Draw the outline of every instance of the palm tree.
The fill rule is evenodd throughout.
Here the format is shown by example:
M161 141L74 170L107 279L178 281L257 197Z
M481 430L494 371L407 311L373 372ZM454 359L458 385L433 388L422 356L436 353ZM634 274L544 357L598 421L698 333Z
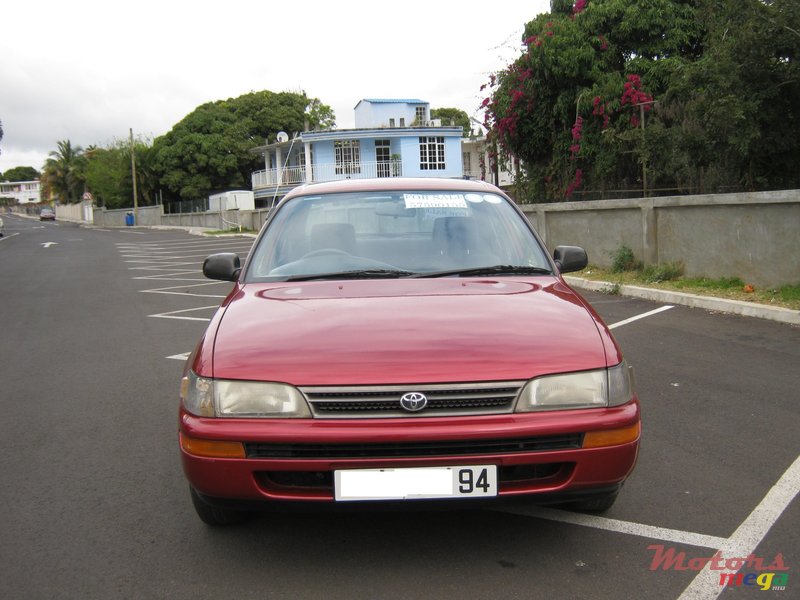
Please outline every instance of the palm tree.
M51 152L45 163L42 179L46 191L59 197L62 201L71 202L79 201L83 192L85 177L85 159L83 151L80 146L73 147L69 140L62 140L57 142L58 149Z

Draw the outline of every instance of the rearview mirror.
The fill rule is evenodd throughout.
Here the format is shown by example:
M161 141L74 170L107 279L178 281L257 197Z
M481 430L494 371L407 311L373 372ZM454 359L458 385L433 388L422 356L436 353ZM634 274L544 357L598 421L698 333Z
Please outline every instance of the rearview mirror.
M236 281L241 271L240 257L234 253L219 253L208 256L203 263L203 273L206 278L225 281Z
M406 208L403 204L397 203L383 203L377 205L375 208L375 214L379 216L398 217L416 217L416 208Z

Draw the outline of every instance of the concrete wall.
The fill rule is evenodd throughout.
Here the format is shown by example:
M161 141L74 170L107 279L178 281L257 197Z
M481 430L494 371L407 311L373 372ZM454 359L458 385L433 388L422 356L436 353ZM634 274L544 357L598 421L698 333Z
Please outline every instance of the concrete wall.
M165 226L186 227L198 227L216 230L225 230L240 225L244 229L259 231L269 214L269 209L258 209L250 211L246 210L216 212L205 212L163 215L160 224Z
M735 276L759 286L774 286L800 283L800 189L788 191L692 196L525 205L521 207L551 250L561 244L581 245L586 249L591 263L603 267L611 266L612 254L623 244L630 247L637 258L649 266L669 262L684 262L686 276L707 276L713 278Z
M138 220L135 224L141 226L156 226L197 228L215 230L225 230L241 225L243 229L259 231L269 213L269 209L251 210L234 210L219 212L202 212L175 214L164 214L161 206L138 207ZM103 208L94 208L93 225L100 227L122 227L126 226L125 218L128 213L132 213L133 209L121 209L107 210ZM67 207L59 207L64 209L64 220L84 221L75 210L74 218L67 218ZM57 213L57 218L61 218L61 214Z
M127 214L133 212L133 208L108 210L104 208L95 208L93 215L93 224L99 226L113 227L126 225L125 218ZM139 207L137 210L137 218L136 225L145 226L154 226L161 225L161 218L163 214L163 208L159 205L155 206Z
M522 209L540 234L551 251L559 244L578 245L586 249L591 263L603 267L611 266L613 253L624 243L631 248L638 259L650 266L670 262L684 262L686 276L738 277L757 286L775 286L800 283L800 190L770 192L522 205ZM211 212L164 215L160 206L139 208L137 225L205 228L219 230L238 224L249 230L260 230L269 214L269 210ZM98 226L125 226L125 216L131 209L116 210L94 209L94 224Z

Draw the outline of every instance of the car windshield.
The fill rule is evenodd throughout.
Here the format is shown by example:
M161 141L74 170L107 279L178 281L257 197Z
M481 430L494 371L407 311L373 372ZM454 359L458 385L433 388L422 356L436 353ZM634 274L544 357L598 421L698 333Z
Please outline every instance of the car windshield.
M544 251L524 220L506 198L494 193L480 193L428 191L338 193L296 197L281 205L254 249L244 281L304 280L331 278L367 278L424 276L487 275L551 273L550 264Z

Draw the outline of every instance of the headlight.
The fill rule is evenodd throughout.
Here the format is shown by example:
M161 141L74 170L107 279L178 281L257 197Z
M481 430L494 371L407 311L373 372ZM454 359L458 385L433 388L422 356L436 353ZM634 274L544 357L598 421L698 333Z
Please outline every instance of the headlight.
M182 380L181 399L187 411L198 416L215 417L286 418L310 418L311 414L303 395L295 388L286 384L228 380L217 380L199 377L192 372Z
M633 397L629 369L624 360L618 366L607 369L539 377L528 382L520 394L515 410L517 412L576 409L616 406L627 402Z

